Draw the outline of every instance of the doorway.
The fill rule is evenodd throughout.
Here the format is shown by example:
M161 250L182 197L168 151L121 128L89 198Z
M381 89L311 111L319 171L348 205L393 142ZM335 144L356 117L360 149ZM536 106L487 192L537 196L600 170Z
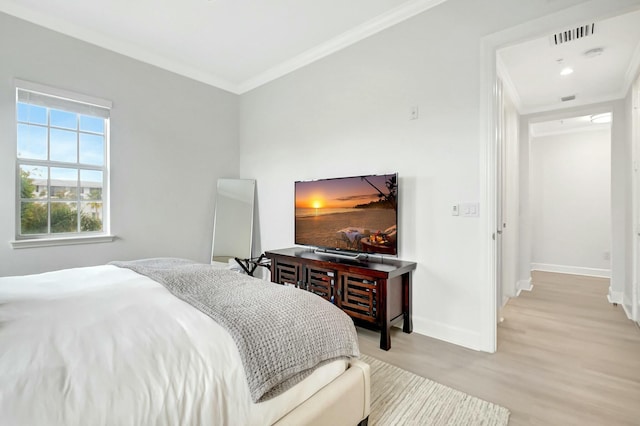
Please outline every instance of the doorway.
M487 332L487 345L495 351L497 347L497 336L496 329L500 304L512 285L514 293L524 286L522 280L501 284L504 273L504 259L498 262L500 239L495 237L502 231L500 217L503 209L500 203L502 190L498 182L499 174L503 174L499 168L500 155L496 137L499 133L498 104L496 97L498 82L498 51L502 48L533 39L543 34L550 34L566 25L589 21L597 21L638 11L637 7L630 12L628 7L614 4L603 6L590 3L576 6L548 16L533 23L528 23L484 38L482 44L482 72L484 84L481 102L483 120L481 148L486 160L481 186L488 213L486 220L488 254L486 261L489 293L485 304L490 307L483 323L483 330ZM625 284L629 268L626 251L633 226L624 216L631 217L631 205L622 201L625 197L630 200L630 142L627 152L616 152L612 169L616 171L612 177L612 185L619 193L611 194L612 202L616 206L612 214L622 213L623 220L616 222L616 216L611 219L619 228L612 231L611 268L612 282ZM620 128L624 132L631 123L623 123L628 114L628 106L621 100L629 90L629 85L624 81L625 89L609 95L609 99L583 99L579 102L558 107L556 111L568 111L572 114L583 112L590 115L593 109L606 109L612 112L618 122L617 138L621 137ZM529 125L522 116L535 116L553 108L529 109L520 114L520 134L524 132L522 124ZM522 235L518 235L518 272L522 273L523 257L527 257L522 242ZM518 218L523 224L518 228L523 229L527 219L521 210ZM612 287L611 296L619 297ZM587 107L591 107L590 111L583 111ZM637 68L632 73L637 76Z

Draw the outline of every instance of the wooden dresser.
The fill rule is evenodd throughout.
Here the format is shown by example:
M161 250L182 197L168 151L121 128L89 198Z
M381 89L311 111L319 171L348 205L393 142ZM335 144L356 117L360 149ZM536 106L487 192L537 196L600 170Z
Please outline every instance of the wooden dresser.
M355 324L381 331L380 349L388 350L391 346L390 337L390 328L394 323L403 321L403 332L412 333L412 272L416 269L417 263L375 256L365 260L346 259L326 253L318 254L310 249L296 247L265 252L265 256L271 260L271 280L276 283L293 286L316 294L333 303L354 319Z

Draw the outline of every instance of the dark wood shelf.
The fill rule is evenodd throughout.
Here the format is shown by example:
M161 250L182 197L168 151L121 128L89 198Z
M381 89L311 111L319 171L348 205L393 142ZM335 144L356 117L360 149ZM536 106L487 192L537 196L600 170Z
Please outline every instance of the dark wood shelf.
M285 249L266 251L265 256L271 260L271 280L277 283L294 286L318 295L333 303L354 319L359 325L380 330L381 334L380 347L385 350L390 349L390 327L397 322L403 321L403 332L412 333L411 305L412 301L412 271L416 270L417 263L382 257L371 257L362 260L345 258L328 253L318 253L310 249L294 247Z

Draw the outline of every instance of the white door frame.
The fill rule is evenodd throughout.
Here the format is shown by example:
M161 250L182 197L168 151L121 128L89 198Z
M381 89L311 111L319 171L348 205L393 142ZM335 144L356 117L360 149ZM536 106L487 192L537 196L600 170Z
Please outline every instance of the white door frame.
M632 279L632 289L629 302L630 306L630 316L633 321L640 322L640 235L640 133L640 74L633 84L632 93L632 152L633 164L632 169L633 179L632 177L633 219L633 256ZM623 301L624 308L627 309L625 301Z
M496 272L495 276L496 282L496 323L500 322L503 295L504 293L504 275L502 272L504 268L504 249L503 240L504 204L506 203L505 196L504 187L506 183L505 174L505 148L504 85L500 76L497 76L495 83L495 100L496 126L494 130L495 134L496 164L496 221L494 225L494 232L491 239L495 241L496 253Z
M482 219L481 225L484 230L481 235L481 264L485 287L480 305L482 322L480 331L482 338L479 349L493 353L497 348L497 247L493 237L497 216L497 163L496 134L497 124L496 81L497 77L496 54L500 48L535 38L545 33L551 34L556 30L572 24L580 24L586 21L604 19L638 9L638 3L630 0L609 0L605 2L593 0L581 4L487 36L481 40L480 74L481 83L480 104L480 146L479 150L480 172L480 199L483 203L486 214Z

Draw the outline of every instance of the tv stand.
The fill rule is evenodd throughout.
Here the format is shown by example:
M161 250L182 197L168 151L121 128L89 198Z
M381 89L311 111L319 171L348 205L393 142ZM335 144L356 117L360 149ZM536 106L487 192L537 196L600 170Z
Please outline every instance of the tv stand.
M380 330L380 348L386 350L391 348L390 329L393 324L403 322L403 332L412 333L412 272L416 269L417 263L381 257L376 259L369 258L361 259L329 252L317 252L312 249L295 247L286 249L267 251L264 255L271 260L271 280L276 283L293 286L316 294L335 304L351 317L357 325Z

